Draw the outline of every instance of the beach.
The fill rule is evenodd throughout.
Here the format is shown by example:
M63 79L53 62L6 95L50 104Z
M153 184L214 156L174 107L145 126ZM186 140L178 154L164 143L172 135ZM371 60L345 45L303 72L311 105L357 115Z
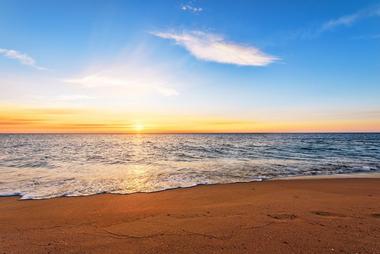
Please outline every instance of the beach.
M345 1L215 1L181 0L129 1L32 1L0 0L0 254L322 254L329 253L380 254L380 29L380 0Z
M170 253L380 253L380 178L340 178L338 179L301 179L281 181L276 180L260 182L208 185L149 193L139 193L127 195L101 194L83 197L64 197L41 200L20 200L17 196L0 198L0 253Z

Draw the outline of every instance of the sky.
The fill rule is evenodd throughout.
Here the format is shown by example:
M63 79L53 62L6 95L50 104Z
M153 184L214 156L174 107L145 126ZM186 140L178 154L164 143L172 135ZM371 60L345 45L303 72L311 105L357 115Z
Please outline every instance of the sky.
M124 133L147 132L157 133L200 132L380 132L380 1L279 1L200 1L172 1L168 0L126 1L77 1L1 0L0 5L0 133L57 132L120 132Z

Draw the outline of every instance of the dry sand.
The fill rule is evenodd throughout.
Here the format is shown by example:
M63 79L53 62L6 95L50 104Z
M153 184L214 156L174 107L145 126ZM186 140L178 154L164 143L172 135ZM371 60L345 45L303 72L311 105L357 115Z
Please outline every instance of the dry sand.
M380 253L380 179L320 179L314 180L274 181L205 186L146 194L112 195L107 194L94 196L21 201L16 197L0 197L0 254L7 253L204 253Z

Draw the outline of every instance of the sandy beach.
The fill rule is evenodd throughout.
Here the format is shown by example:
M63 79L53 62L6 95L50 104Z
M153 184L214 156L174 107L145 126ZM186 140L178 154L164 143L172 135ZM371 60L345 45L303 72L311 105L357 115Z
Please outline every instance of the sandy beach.
M19 197L0 197L0 245L1 253L149 253L380 253L380 179L362 179L315 179L284 181L272 181L203 186L152 193L145 193L126 195L116 195L104 194L85 197L69 197L44 200L19 200Z

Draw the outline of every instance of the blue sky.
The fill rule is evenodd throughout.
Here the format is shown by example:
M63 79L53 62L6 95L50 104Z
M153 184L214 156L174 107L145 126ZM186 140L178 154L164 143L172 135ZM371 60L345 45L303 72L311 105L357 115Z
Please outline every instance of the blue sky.
M48 108L97 109L99 120L113 114L122 115L131 122L144 121L145 125L165 125L165 119L182 116L191 119L217 119L231 122L230 130L237 128L233 123L240 122L245 131L265 130L264 126L295 131L312 130L315 122L319 127L314 130L380 130L380 2L376 1L95 1L3 1L0 5L0 104L8 108L16 105L21 108ZM353 128L344 128L351 123ZM96 120L83 118L91 122Z

